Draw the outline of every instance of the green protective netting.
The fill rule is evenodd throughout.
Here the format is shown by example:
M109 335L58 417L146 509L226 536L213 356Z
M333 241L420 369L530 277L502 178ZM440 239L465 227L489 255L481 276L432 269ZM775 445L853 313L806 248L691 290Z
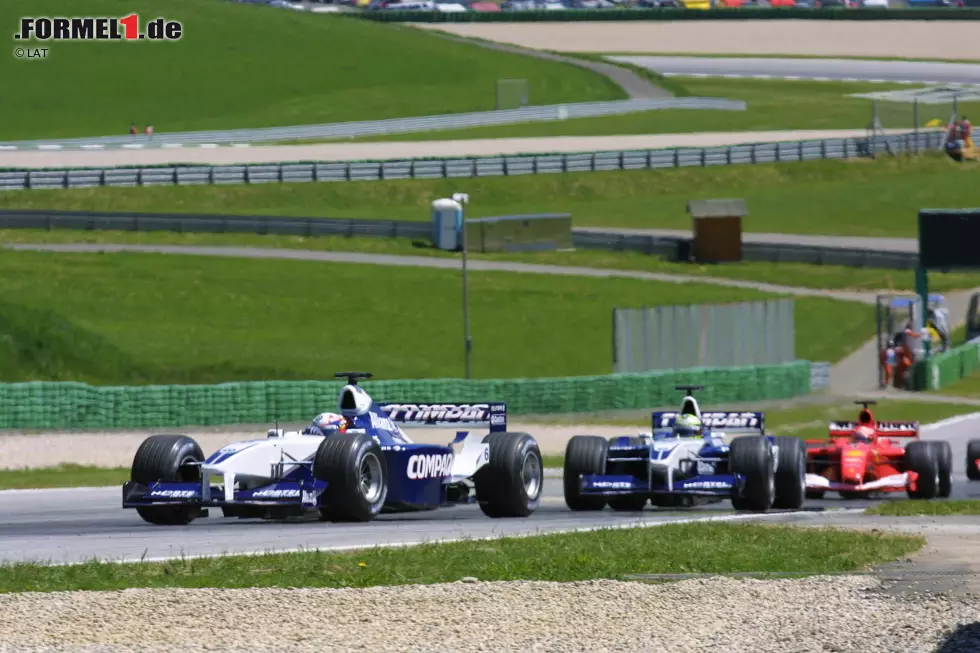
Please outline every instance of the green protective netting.
M335 406L343 381L274 381L229 383L206 386L177 386L98 387L80 383L46 382L0 384L0 429L102 429L201 426L306 421L318 412ZM639 409L672 404L680 399L674 385L705 385L701 396L705 404L789 398L810 393L810 362L799 361L780 365L714 369L662 370L643 373L557 378L538 378L499 380L460 380L456 379L364 381L361 386L379 402L450 403L506 401L509 415L591 412L608 410Z
M955 383L965 377L980 369L980 346L976 343L967 343L932 357L922 366L924 370L919 385L929 390L937 390Z

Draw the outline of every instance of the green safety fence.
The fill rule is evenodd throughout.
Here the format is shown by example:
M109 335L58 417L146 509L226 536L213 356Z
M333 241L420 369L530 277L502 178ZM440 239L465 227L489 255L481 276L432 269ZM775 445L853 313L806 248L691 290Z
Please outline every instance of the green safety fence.
M926 361L919 362L914 370L915 388L921 390L937 390L950 385L980 369L980 343L974 342L969 342L931 357Z
M67 382L39 382L0 384L0 429L99 429L229 425L305 421L321 411L334 409L344 381L272 381L227 383L218 385L103 387ZM497 380L464 380L452 379L362 381L361 386L379 402L432 403L507 402L509 415L587 412L644 408L678 403L680 397L674 386L680 384L706 386L700 395L705 404L789 398L810 393L810 362L800 361L778 365L734 368L703 368L598 376Z

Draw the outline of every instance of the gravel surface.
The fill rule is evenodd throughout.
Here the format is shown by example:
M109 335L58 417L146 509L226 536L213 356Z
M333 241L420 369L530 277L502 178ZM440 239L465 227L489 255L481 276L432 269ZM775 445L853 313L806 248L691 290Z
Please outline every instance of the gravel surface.
M443 31L459 36L474 37L530 48L562 52L628 53L633 54L772 54L835 56L888 57L930 59L978 59L977 26L970 21L925 21L903 20L871 21L807 20L761 20L729 21L694 20L683 21L485 23L448 23L412 24L413 27Z
M662 585L608 581L574 583L522 582L469 583L361 589L129 590L118 592L81 592L0 595L0 651L167 651L173 653L206 651L265 653L320 651L424 652L473 651L649 652L653 651L743 653L878 652L976 651L980 641L942 644L952 633L978 620L976 602L940 597L898 598L879 593L880 583L871 577L815 578L800 580L759 580L701 579Z
M262 425L250 429L239 426L230 429L159 429L154 431L100 432L53 432L37 434L6 433L0 436L0 469L9 469L47 467L67 463L108 467L129 467L141 442L152 433L185 433L196 439L206 456L229 443L265 437L268 426ZM640 427L606 426L553 426L513 423L509 429L531 433L536 438L543 454L563 454L568 440L577 433L601 435L607 437L615 435L629 435L644 429ZM408 434L414 441L435 444L449 444L455 433L450 429L420 429L409 429ZM280 425L288 429L300 429L306 425Z

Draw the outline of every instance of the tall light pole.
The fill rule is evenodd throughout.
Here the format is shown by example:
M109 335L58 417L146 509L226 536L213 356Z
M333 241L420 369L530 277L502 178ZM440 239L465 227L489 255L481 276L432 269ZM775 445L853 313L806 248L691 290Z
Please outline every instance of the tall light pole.
M464 340L465 370L465 379L471 379L471 359L472 341L470 333L468 292L467 257L468 250L464 214L462 206L468 204L468 194L462 193L454 193L452 199L460 204L458 226L461 232L462 242L462 278L463 300Z

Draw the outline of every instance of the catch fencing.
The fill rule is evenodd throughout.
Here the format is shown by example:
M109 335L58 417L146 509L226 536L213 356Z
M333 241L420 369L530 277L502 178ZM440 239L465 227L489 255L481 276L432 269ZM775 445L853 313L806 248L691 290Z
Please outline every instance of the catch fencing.
M326 407L335 405L343 381L271 381L228 383L216 385L107 387L68 382L43 382L0 384L0 429L92 429L147 428L307 422ZM646 408L673 405L681 399L673 387L681 382L707 387L700 395L705 403L757 401L790 398L810 393L811 374L809 361L796 361L781 365L718 369L661 370L642 374L494 380L441 379L366 381L360 385L378 401L414 403L467 402L506 402L509 415L573 413Z
M328 182L487 177L584 172L795 162L825 159L844 159L874 156L879 153L914 152L941 147L943 134L938 131L853 138L761 143L703 148L682 148L466 158L420 159L383 161L283 163L264 165L119 167L103 169L80 168L0 171L0 190L182 185Z
M158 133L151 137L134 135L0 142L0 150L41 150L100 149L108 147L166 147L170 145L206 145L263 143L302 140L346 139L373 136L471 128L534 122L548 122L566 119L619 115L653 110L684 109L746 111L746 102L716 98L685 97L666 99L640 99L534 106L513 109L382 120L250 129L164 133Z
M750 365L777 365L795 360L794 300L782 299L714 305L678 305L622 309L613 309L613 365L615 373L637 373L658 370L705 367L738 367Z

